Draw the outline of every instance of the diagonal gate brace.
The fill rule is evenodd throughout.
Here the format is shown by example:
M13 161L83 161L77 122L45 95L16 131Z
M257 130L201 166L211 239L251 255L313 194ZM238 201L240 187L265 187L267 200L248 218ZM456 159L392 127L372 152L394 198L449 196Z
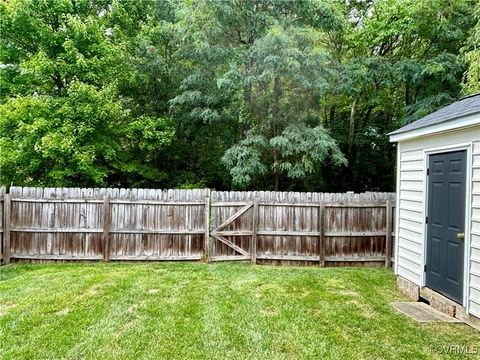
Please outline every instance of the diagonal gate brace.
M253 206L253 203L249 204L248 204L240 209L239 211L234 214L229 218L222 223L222 224L217 227L216 231L221 231L227 227L228 225L234 221L243 214L250 208Z
M212 236L231 248L243 255L249 256L249 253L236 245L232 242L228 240L214 231L214 232L211 233L211 237Z

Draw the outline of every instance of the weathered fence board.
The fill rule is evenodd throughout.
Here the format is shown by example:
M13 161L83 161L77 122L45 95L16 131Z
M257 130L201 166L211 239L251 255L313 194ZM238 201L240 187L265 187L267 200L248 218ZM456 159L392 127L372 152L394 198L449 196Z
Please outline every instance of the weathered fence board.
M176 260L232 261L249 260L254 263L301 263L328 266L343 264L391 264L392 252L393 207L395 195L391 193L340 194L256 191L252 192L222 192L205 189L184 190L45 188L12 187L7 195L0 189L2 219L0 223L3 257L6 263L9 259L28 260ZM4 223L4 214L9 222Z
M26 188L12 187L10 191L11 201L11 232L10 255L12 259L44 259L67 260L75 259L86 260L96 259L113 260L193 260L201 259L204 254L205 234L205 198L209 196L209 190L166 190L126 189Z
M10 208L9 204L5 205L5 189L4 187L0 187L0 264L3 263L4 259L4 244L6 232L8 231L8 227L6 230L5 225L4 218L7 217L4 211L7 207L8 210Z
M395 197L393 193L334 194L320 193L274 192L212 192L212 233L219 232L223 239L216 237L213 241L211 259L235 258L250 253L253 260L272 263L309 262L316 262L323 266L325 262L336 263L389 263L386 258L391 258L391 234L392 224L387 225L387 221L391 222L392 218L387 216L387 205L390 209ZM256 217L252 211L255 200L258 208Z

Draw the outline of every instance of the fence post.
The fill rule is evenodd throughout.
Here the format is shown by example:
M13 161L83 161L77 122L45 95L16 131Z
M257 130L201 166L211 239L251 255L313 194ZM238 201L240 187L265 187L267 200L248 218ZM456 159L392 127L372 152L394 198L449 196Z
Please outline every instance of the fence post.
M319 240L318 244L319 258L319 266L321 267L325 267L325 246L326 248L325 239L325 204L326 203L322 202L319 207L318 221L319 225Z
M3 246L4 244L3 253L3 260L4 264L10 264L10 253L11 249L10 244L10 238L11 216L11 201L10 194L5 194L4 201L4 237Z
M254 198L253 209L253 217L252 228L251 247L250 245L251 251L251 263L256 264L257 247L257 243L258 221L258 198Z
M385 267L389 267L391 266L392 242L392 205L390 200L386 200L386 241L385 248L386 246L385 253L386 258L385 261Z
M103 259L104 263L109 261L110 251L110 238L109 234L110 226L110 200L108 196L105 196L103 200L103 205L102 209L103 215Z
M209 260L210 235L210 198L206 196L205 201L205 213L204 218L205 216L205 222L204 226L205 226L204 247L204 257L206 262L210 261Z

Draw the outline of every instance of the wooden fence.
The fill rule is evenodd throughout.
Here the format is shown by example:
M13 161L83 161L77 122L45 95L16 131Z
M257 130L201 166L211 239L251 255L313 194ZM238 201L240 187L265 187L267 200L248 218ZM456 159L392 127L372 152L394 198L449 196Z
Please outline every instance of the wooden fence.
M4 258L3 254L4 248L4 218L5 218L4 214L4 210L5 206L4 203L5 189L4 187L0 187L0 264L3 263L3 258Z
M329 265L342 265L354 263L377 263L382 262L389 267L392 255L393 213L395 195L391 193L335 194L313 193L261 192L212 192L211 200L212 212L211 220L212 224L211 237L210 261L223 260L243 260L250 259L254 262L300 262L318 263L322 266Z
M245 260L262 263L290 263L319 264L323 266L354 264L379 264L390 265L392 255L393 209L395 195L391 193L336 194L275 192L219 192L206 189L186 190L39 188L12 187L9 194L0 196L4 200L3 261L86 260L197 260L212 261Z

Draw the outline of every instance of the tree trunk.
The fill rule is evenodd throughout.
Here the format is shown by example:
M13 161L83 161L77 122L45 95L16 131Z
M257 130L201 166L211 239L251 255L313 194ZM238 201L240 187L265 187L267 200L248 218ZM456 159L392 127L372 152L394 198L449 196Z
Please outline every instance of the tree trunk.
M360 95L357 95L354 100L351 107L350 122L349 135L348 140L349 138L349 149L351 150L353 143L355 128L355 121L357 104L359 99Z
M280 185L280 171L278 165L278 156L277 151L274 150L273 154L274 158L274 189L275 191L279 191Z
M406 106L410 105L409 88L409 86L408 81L405 85L405 104Z
M243 92L243 99L249 113L254 114L254 104L252 98L253 87L250 79L249 81L244 83ZM251 53L251 47L254 42L254 38L250 35L246 47L246 66L244 76L245 79L249 79L251 75L252 69L254 64L253 57ZM248 132L251 124L245 122L243 126L240 126L240 129L245 137Z
M336 110L335 106L331 106L330 111L329 122L328 120L327 126L328 124L327 128L331 129L333 126L335 115L335 110Z
M368 107L364 117L363 124L364 127L368 126L371 114L374 108L374 105L369 105L369 107Z
M275 124L278 120L279 110L279 104L281 93L281 87L280 80L279 76L275 76L273 90L273 94L272 115L273 121Z
M272 116L272 138L278 135L278 129L277 124L279 113L279 103L281 95L281 88L280 79L278 75L274 78L273 93ZM279 162L277 150L273 148L274 171L275 191L279 191L280 175Z
M244 101L247 105L249 107L252 99L252 84L249 82L244 85ZM249 78L251 74L251 70L253 66L253 62L250 54L249 53L249 58L246 64L245 74L246 78Z

